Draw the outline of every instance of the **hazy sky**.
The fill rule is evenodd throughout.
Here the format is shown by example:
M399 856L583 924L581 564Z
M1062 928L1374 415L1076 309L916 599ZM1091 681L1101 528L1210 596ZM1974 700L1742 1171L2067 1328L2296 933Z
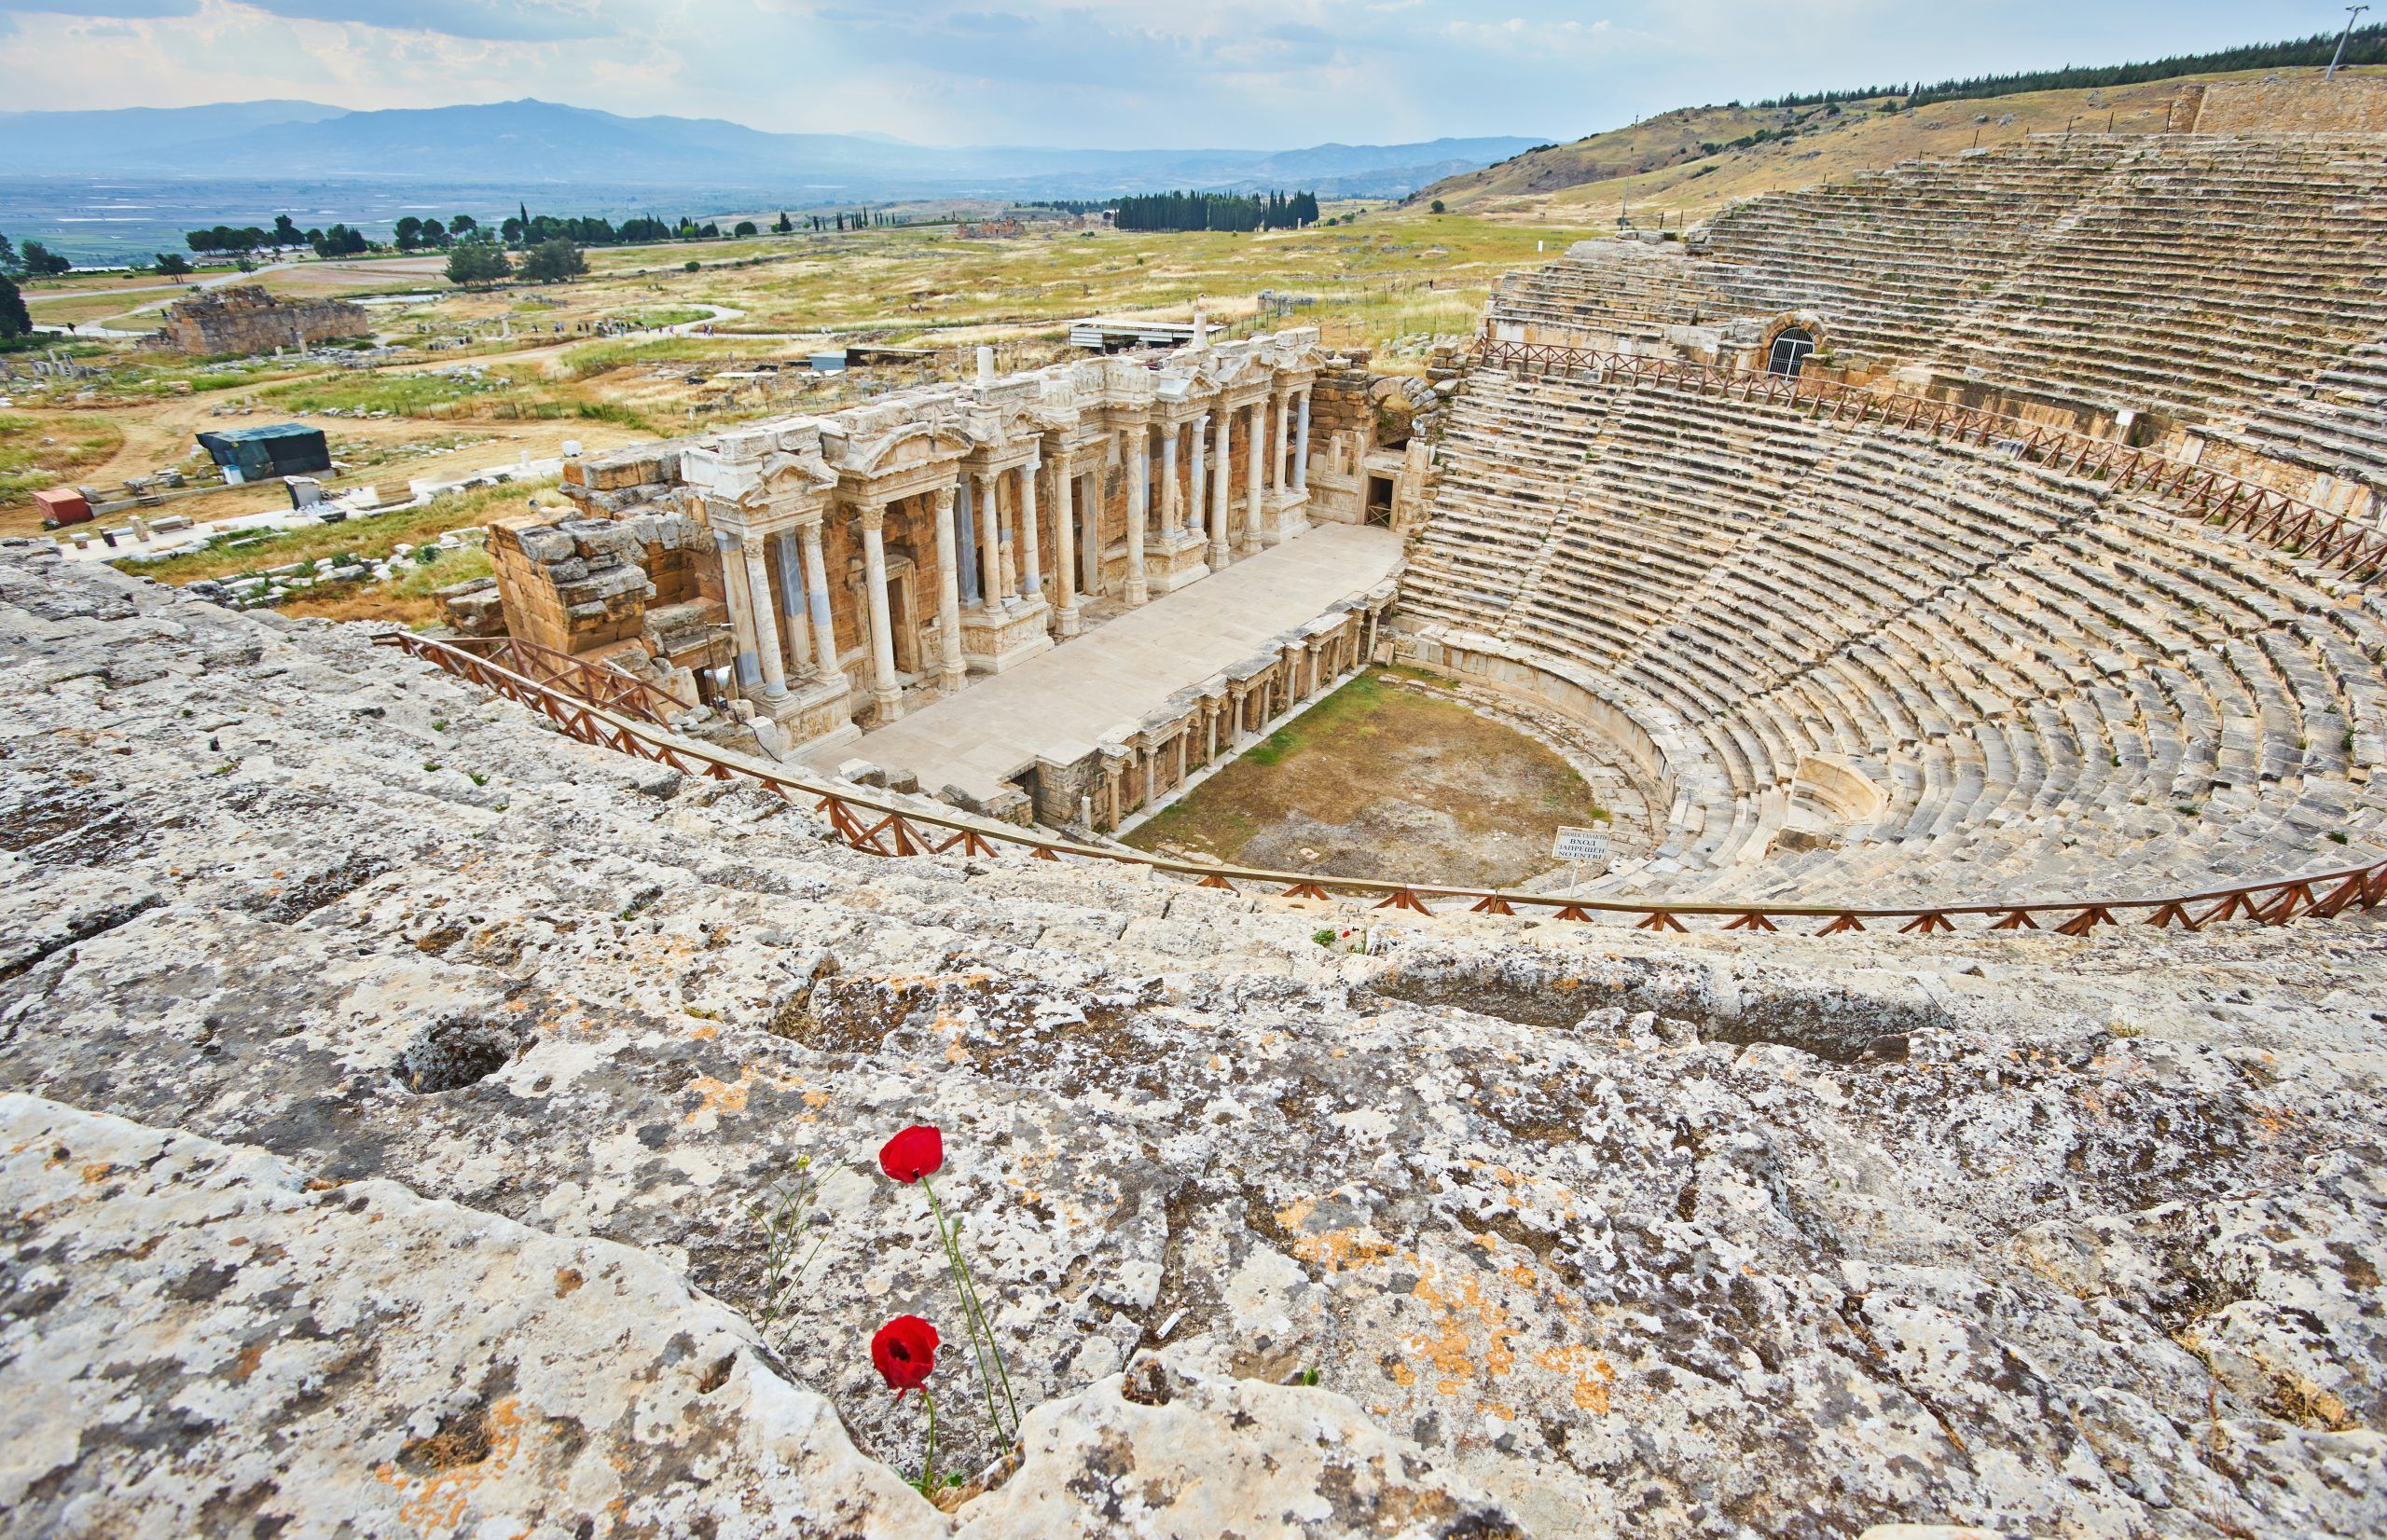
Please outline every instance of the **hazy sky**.
M1582 6L1520 0L0 0L0 105L70 109L294 97L355 107L417 106L531 96L621 112L726 117L768 130L881 132L925 143L1255 148L1495 133L1572 137L1673 106L1808 89L2132 59L2336 30L2340 7L2285 0L1631 0Z

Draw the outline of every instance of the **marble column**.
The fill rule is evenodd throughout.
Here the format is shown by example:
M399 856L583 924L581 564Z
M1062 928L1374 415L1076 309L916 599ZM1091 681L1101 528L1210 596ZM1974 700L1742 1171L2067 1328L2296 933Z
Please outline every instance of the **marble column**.
M1212 571L1221 571L1228 565L1230 557L1228 537L1232 461L1232 425L1235 413L1232 410L1221 410L1219 415L1216 472L1211 495L1208 565Z
M1273 499L1281 495L1286 490L1285 463L1288 448L1290 405L1290 393L1281 388L1272 392L1272 429L1269 443L1268 489Z
M871 643L874 664L873 691L877 721L882 724L897 718L901 695L896 673L883 534L885 508L873 505L861 511L865 563L865 586L870 616Z
M742 543L737 535L717 530L714 537L722 570L724 598L732 624L736 653L735 672L740 688L752 687L761 681L752 623L750 613L749 584L744 582Z
M957 516L957 545L961 602L975 608L983 601L976 543L977 516L973 487L965 472L959 480Z
M1041 598L1042 587L1039 540L1037 483L1042 468L1041 457L1029 461L1019 472L1020 558L1022 566L1022 589L1025 598L1031 603Z
M1056 635L1065 639L1077 634L1082 621L1077 596L1075 477L1071 454L1065 449L1056 453L1054 469L1056 500L1055 522L1056 544L1055 574L1057 591L1054 626Z
M830 606L825 563L821 546L821 521L817 516L799 527L798 535L802 547L806 591L821 674L825 678L839 674L838 653Z
M1090 598L1100 597L1103 551L1101 518L1103 500L1102 474L1097 471L1081 479L1079 504L1084 511L1082 521L1083 525L1080 543L1081 575L1080 593Z
M791 667L800 678L816 678L813 646L807 619L799 555L793 531L780 531L767 538L778 574L781 612Z
M1149 601L1150 594L1144 561L1145 531L1150 490L1150 428L1140 422L1126 431L1132 445L1126 466L1128 505L1126 513L1126 569L1124 602L1135 607Z
M1178 478L1180 426L1174 421L1162 425L1161 525L1163 542L1173 543L1178 537L1180 519L1180 494Z
M786 694L786 676L763 540L743 542L744 573L749 588L755 649L764 694L766 699L783 698Z
M961 688L966 671L962 652L959 615L960 603L956 530L956 488L946 485L933 492L936 554L939 569L939 630L941 686L948 694Z
M1247 491L1245 518L1240 545L1245 552L1257 551L1264 498L1264 483L1267 404L1262 399L1251 406L1251 429L1247 450Z
M995 477L992 472L973 472L979 534L979 559L982 591L985 604L990 607L999 605L1005 597L1002 571L1000 516L997 504Z
M1305 492L1310 427L1311 387L1305 385L1299 393L1298 425L1291 473L1293 490L1297 493Z
M1207 448L1208 419L1207 412L1193 419L1188 476L1188 498L1185 523L1189 532L1198 538L1202 535L1207 503Z

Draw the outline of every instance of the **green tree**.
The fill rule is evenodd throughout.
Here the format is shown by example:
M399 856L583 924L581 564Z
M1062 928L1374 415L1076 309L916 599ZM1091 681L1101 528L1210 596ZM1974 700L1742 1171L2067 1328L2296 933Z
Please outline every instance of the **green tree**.
M13 242L4 234L0 234L0 274L11 274L21 270L22 261Z
M466 213L459 213L452 216L448 223L448 228L452 238L461 239L471 234L479 228L478 223L475 217Z
M759 234L758 227L753 221L747 220L737 222L732 234L737 237L750 237Z
M155 268L162 276L180 277L188 275L194 269L188 258L178 253L157 253L155 256Z
M1429 208L1430 213L1441 214L1446 212L1444 201L1438 199L1431 201Z
M500 282L512 275L512 265L504 248L491 240L475 238L457 241L451 249L445 273L450 282L466 288L480 287Z
M423 223L418 216L408 215L397 219L393 230L393 239L400 251L410 251L423 243Z
M304 235L287 214L277 214L270 235L271 243L278 248L296 247L305 243Z
M28 309L14 281L0 275L0 341L28 335L33 327Z
M521 276L530 281L549 283L562 282L587 272L587 264L579 248L568 239L559 236L540 242L526 253L520 269Z
M421 227L421 239L426 245L443 247L447 245L450 238L448 228L436 218L424 221Z
M21 261L27 273L34 277L56 276L71 270L72 263L64 257L51 254L42 242L29 240L23 242L21 248Z
M788 213L782 210L773 228L774 233L780 234L792 233L793 228L793 223Z

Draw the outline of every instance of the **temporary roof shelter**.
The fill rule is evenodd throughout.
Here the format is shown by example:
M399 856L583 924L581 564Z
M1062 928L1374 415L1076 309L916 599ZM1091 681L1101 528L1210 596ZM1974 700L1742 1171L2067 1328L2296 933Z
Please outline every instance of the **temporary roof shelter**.
M273 476L311 474L330 470L331 462L324 432L297 423L283 423L198 433L197 438L216 465L223 468L228 481L254 481Z

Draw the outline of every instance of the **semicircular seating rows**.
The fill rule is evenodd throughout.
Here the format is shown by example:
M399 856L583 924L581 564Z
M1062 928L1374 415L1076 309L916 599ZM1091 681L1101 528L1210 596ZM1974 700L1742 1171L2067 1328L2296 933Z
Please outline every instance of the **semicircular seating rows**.
M1858 901L2135 895L2344 864L2386 848L2387 608L2379 596L2132 496L1981 448L1661 383L1527 376L1479 365L1456 402L1436 473L1431 513L1404 576L1404 614L1547 662L1624 708L1665 752L1675 809L1662 846L1607 879L1618 895ZM1787 848L1803 762L1821 759L1866 777L1879 803L1807 848Z
M2200 524L2181 509L1984 447L1636 371L1494 367L1476 364L1451 408L1401 598L1407 622L1541 665L1621 708L1662 752L1673 814L1657 850L1607 878L1615 896L1861 903L2138 895L2346 866L2387 848L2387 601L2311 561ZM2381 485L2387 444L2387 134L2052 136L1740 203L1680 241L1598 241L1502 280L1487 314L1487 337L1663 357L1704 337L1728 349L1754 345L1768 316L1812 316L1843 365L2070 410L2148 415L2262 459Z

